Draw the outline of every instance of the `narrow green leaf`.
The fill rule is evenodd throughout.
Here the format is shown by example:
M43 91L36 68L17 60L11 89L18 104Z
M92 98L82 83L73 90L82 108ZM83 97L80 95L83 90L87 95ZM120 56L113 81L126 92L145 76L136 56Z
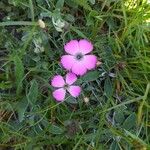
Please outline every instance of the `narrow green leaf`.
M19 120L21 123L24 119L25 112L27 108L28 104L28 102L26 98L27 97L24 98L18 103L16 107L18 115Z
M120 150L120 149L117 142L115 141L114 140L110 146L110 149L108 150Z
M27 97L28 101L32 104L35 104L36 100L37 102L38 92L38 84L36 80L32 80L31 83L30 89L29 90L29 94L28 92Z
M143 100L140 104L139 108L138 109L138 116L137 121L138 125L141 123L142 119L143 111L143 107L146 100L149 92L150 92L150 83L148 83L146 89L143 99Z
M64 4L64 0L58 0L56 4L56 8L61 9L63 8Z
M19 94L22 90L22 80L24 76L24 67L22 61L19 56L15 56L14 58L15 70L16 86L17 86L17 94Z
M75 3L87 10L90 10L91 12L92 9L88 3L88 1L86 0L74 0Z
M0 26L14 26L15 25L20 26L24 25L25 26L38 26L38 23L36 22L22 21L9 21L5 22L0 22Z
M30 8L31 16L32 21L34 21L34 8L32 0L29 0L29 4Z
M6 81L8 82L4 82L0 83L0 89L4 89L2 90L7 89L13 88L12 87L13 85L11 81Z
M94 5L96 3L95 0L89 0L90 3Z
M86 34L84 34L79 30L72 26L71 29L72 30L78 34L78 36L82 37L83 38L87 39L88 38L84 35Z
M139 145L142 148L140 150L149 150L150 147L149 147L150 146L145 143L145 141L142 140L142 139L137 136L126 130L125 130L126 135L130 136L132 138L133 142L132 143L134 145L134 147L137 147ZM134 142L134 143L133 143Z
M112 96L113 92L113 87L109 77L105 80L104 87L104 91L106 95L107 98L108 96L108 98Z
M55 125L50 125L48 128L51 133L54 134L61 134L65 131L63 129Z

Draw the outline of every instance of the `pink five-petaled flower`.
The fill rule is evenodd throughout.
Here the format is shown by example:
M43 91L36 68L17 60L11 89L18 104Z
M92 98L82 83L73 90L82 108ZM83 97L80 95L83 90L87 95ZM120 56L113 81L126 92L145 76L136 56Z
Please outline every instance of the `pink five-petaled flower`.
M70 55L63 55L61 58L61 63L64 68L72 72L77 75L84 75L87 71L88 70L94 69L96 67L97 57L95 55L87 54L89 53L93 50L93 46L92 43L84 39L80 39L82 40L72 40L65 45L64 47L65 51Z
M55 87L60 89L56 89L53 93L53 97L58 101L63 101L65 99L66 91L67 91L74 97L78 97L81 91L81 88L79 86L73 85L72 85L77 79L76 75L72 73L67 73L66 76L65 81L61 75L58 75L54 76L51 82L51 84L54 88Z

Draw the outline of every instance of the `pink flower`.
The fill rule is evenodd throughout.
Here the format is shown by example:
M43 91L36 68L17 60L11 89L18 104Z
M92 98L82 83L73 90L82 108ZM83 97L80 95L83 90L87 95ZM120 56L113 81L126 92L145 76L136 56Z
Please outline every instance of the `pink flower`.
M95 55L87 54L89 53L93 50L93 46L92 43L84 39L80 40L72 40L65 45L64 48L68 55L63 55L61 58L61 63L64 68L68 70L73 72L74 74L79 75L84 75L87 71L88 70L94 69L96 67L97 57Z
M72 73L67 73L66 76L65 81L61 75L58 75L54 76L51 82L51 85L54 87L59 88L57 89L53 92L53 97L58 101L62 101L66 98L65 97L67 91L74 97L78 97L81 91L81 88L78 86L72 85L77 79L76 75Z

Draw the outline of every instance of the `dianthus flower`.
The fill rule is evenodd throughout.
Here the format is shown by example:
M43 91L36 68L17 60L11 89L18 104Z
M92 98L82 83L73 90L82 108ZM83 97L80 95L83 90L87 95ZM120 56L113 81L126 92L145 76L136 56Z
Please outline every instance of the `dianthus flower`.
M77 75L81 75L80 76L84 75L87 71L88 70L94 69L96 67L97 57L95 55L89 54L93 49L93 44L85 39L80 39L82 40L72 40L65 45L64 48L66 53L68 53L68 55L63 55L61 58L61 63L63 67L67 70L68 70Z
M59 88L57 89L53 92L53 97L58 101L64 101L67 90L71 95L71 96L76 97L78 97L81 91L81 88L80 87L76 85L72 85L77 79L76 75L72 73L67 73L64 81L63 77L60 75L58 75L54 76L51 82L51 85L54 87Z

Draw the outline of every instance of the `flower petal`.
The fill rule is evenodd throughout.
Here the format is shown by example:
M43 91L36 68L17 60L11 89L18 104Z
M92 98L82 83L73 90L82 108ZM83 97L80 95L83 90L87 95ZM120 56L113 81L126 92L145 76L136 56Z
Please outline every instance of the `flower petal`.
M53 92L53 97L58 101L63 101L65 99L66 91L65 89L61 88L56 90Z
M70 85L74 83L77 79L77 76L73 73L67 73L66 76L66 83Z
M51 85L54 87L63 87L65 84L65 82L62 76L58 75L54 76L51 82Z
M81 91L81 88L78 86L71 86L68 88L68 92L74 97L78 97Z
M65 51L70 54L73 55L74 55L79 52L79 44L78 40L71 40L71 41L67 43L64 47Z
M84 57L84 61L83 59L85 67L89 70L94 69L96 66L97 61L97 57L94 55L85 55Z
M83 39L79 41L79 45L80 51L81 53L86 54L92 51L93 50L93 46L92 43L85 39Z
M84 61L75 61L75 62L71 70L72 70L73 73L77 75L81 75L81 76L85 74L87 71L87 69L85 65L84 66Z
M68 70L70 70L71 69L73 65L75 60L74 57L74 56L69 55L65 55L61 57L61 63L64 68Z

